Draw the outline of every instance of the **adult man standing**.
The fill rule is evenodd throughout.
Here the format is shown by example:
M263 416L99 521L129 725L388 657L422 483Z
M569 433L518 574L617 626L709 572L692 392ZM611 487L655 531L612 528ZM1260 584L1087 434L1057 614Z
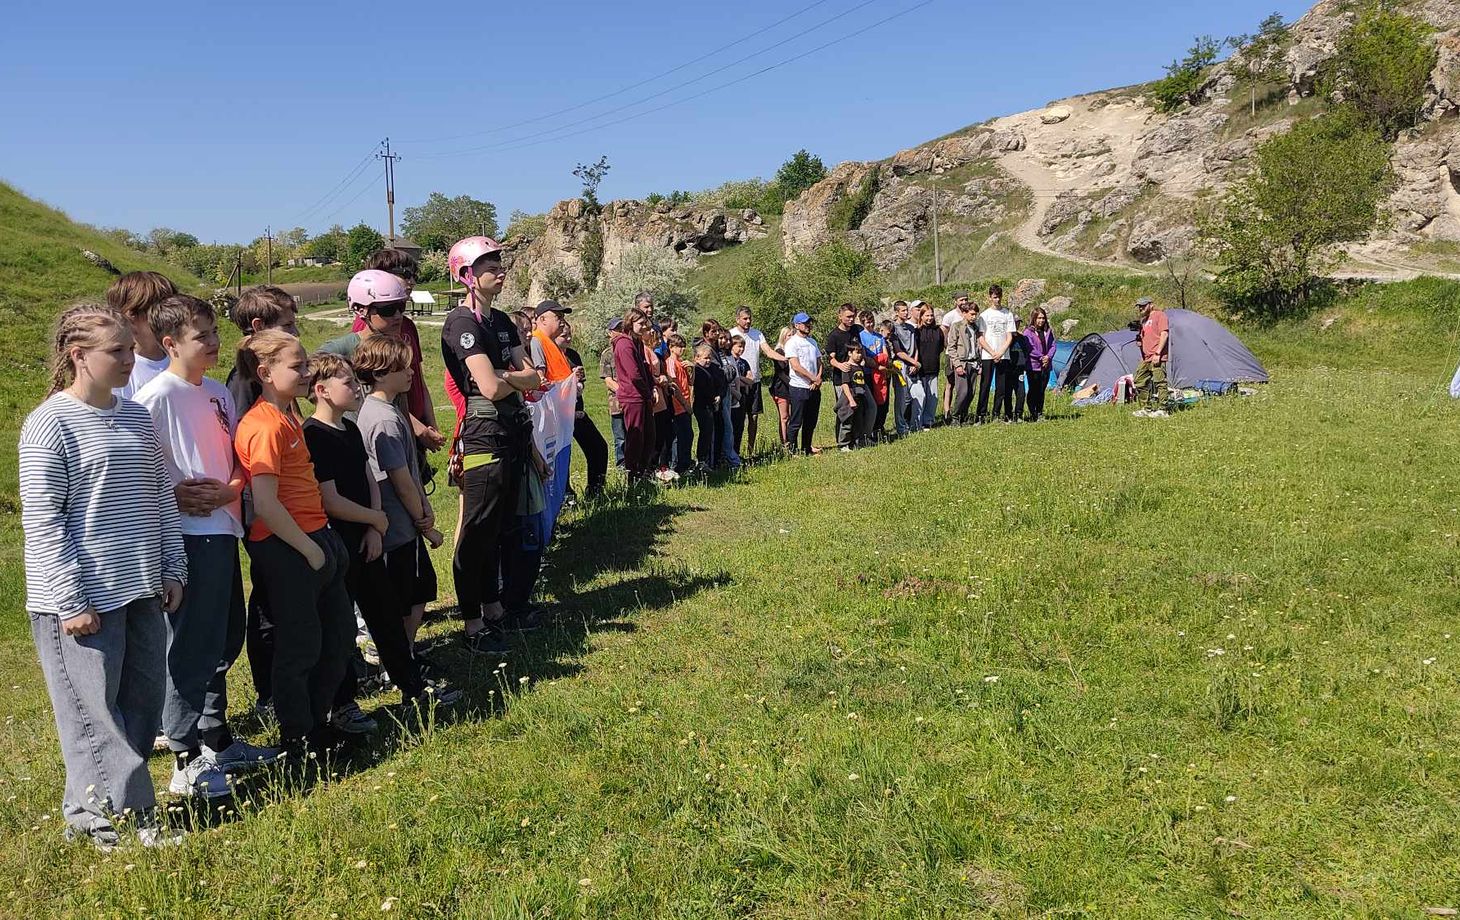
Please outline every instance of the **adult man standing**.
M895 433L897 437L905 436L909 430L908 416L910 395L910 385L916 362L913 356L916 348L916 329L909 320L910 311L908 302L899 300L893 304L894 318L890 340L893 363L890 369Z
M841 386L845 374L851 370L847 352L852 344L860 345L862 327L854 322L855 308L850 304L842 304L837 311L837 327L828 334L826 349L827 360L833 369L833 384L836 389L836 440L838 448L851 449L853 424L851 414L845 411L848 407Z
M953 297L953 307L943 314L939 322L939 327L944 335L944 354L951 354L952 344L949 335L953 325L964 318L970 299L966 292L954 292ZM952 418L952 402L956 387L956 376L954 368L950 362L944 371L945 385L942 396L941 413L945 422Z
M790 405L787 433L787 447L792 454L799 452L806 455L816 453L812 446L819 413L822 377L821 351L811 336L811 317L802 311L793 317L794 334L786 340L784 351L789 363Z
M1135 373L1133 379L1135 389L1145 394L1144 407L1132 414L1141 417L1165 418L1169 413L1162 407L1167 399L1167 366L1169 359L1169 325L1165 311L1156 308L1153 299L1144 296L1135 303L1141 314L1140 340L1142 360Z
M763 356L773 361L784 362L786 358L769 346L763 333L752 327L752 312L749 306L741 306L737 309L735 325L730 331L731 337L745 339L745 347L741 356L750 366L749 378L752 383L742 391L741 405L745 418L746 431L745 456L754 457L759 417L763 410L762 377L759 359Z
M1008 353L1017 326L1012 314L1002 304L1003 289L997 284L990 286L988 292L988 307L979 314L975 325L979 355L979 393L975 421L978 425L988 420L988 402L993 376L997 372L997 390L994 401L994 413L1004 412L1006 421L1012 421L1012 395L1013 375Z

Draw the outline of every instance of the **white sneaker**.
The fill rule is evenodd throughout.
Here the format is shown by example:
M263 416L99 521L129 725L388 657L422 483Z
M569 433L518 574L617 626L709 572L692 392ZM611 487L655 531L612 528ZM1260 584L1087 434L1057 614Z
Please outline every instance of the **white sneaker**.
M184 833L178 830L164 826L140 827L137 832L139 843L146 848L161 848L180 845L184 842L185 837Z
M1144 418L1150 416L1150 411L1144 408L1133 411L1132 415L1133 417Z
M1161 409L1155 409L1147 413L1147 417L1154 418L1165 418L1169 417L1169 413L1165 410Z
M339 730L351 734L369 734L377 730L379 724L373 719L364 713L356 703L351 703L345 707L335 710L331 715L330 724Z
M203 756L212 760L220 770L226 773L241 773L251 769L278 761L282 755L280 749L253 745L236 738L229 746L220 751L214 751L205 745L202 749Z
M207 798L216 798L231 795L232 791L226 775L210 757L200 755L181 768L175 768L168 789L173 795L188 796L203 796Z
M160 733L154 738L153 753L160 753L170 750L169 740L165 733Z

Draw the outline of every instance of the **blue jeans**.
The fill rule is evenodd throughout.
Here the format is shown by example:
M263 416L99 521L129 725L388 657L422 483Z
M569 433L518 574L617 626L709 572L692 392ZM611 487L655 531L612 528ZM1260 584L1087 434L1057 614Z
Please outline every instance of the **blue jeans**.
M912 431L917 431L932 428L937 416L938 406L938 377L934 375L913 377L910 382L909 394L912 404L910 423Z
M611 428L614 442L615 467L623 468L624 462L624 451L625 433L624 422L622 414L610 415Z
M899 437L908 433L910 426L908 418L910 398L909 386L900 383L895 370L890 382L892 393L892 412L894 419L895 432Z
M31 630L52 704L66 773L62 810L67 825L85 833L112 830L114 817L128 811L146 817L157 804L147 761L162 716L166 673L167 627L158 596L140 598L119 609L101 613L101 630L89 636L67 636L56 616L30 615Z
M735 447L732 415L731 400L727 394L721 401L720 413L722 421L721 438L721 456L725 458L732 467L739 467L742 462Z

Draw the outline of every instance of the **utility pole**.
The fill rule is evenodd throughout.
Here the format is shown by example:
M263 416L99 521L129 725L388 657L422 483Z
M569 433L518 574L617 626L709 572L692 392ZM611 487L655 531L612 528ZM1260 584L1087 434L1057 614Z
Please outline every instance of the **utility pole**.
M935 153L930 159L930 181L932 189L932 224L935 264L935 285L943 285L939 232L939 212L937 177L938 158Z
M383 152L377 152L376 157L384 161L385 167L386 197L388 212L389 246L393 248L396 240L394 218L394 162L401 157L391 152L389 137L383 141Z
M267 284L272 284L272 243L271 226L266 227L267 250L266 261L266 270Z

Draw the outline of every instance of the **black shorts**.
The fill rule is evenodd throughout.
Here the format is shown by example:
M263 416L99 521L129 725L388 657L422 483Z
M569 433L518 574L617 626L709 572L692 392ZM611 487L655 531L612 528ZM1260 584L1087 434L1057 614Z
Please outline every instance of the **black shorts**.
M756 381L741 394L740 407L746 416L755 416L763 414L762 381Z
M403 600L409 606L430 603L438 598L438 584L436 574L424 538L417 535L414 541L384 553L383 558L389 579L396 589L398 599Z

